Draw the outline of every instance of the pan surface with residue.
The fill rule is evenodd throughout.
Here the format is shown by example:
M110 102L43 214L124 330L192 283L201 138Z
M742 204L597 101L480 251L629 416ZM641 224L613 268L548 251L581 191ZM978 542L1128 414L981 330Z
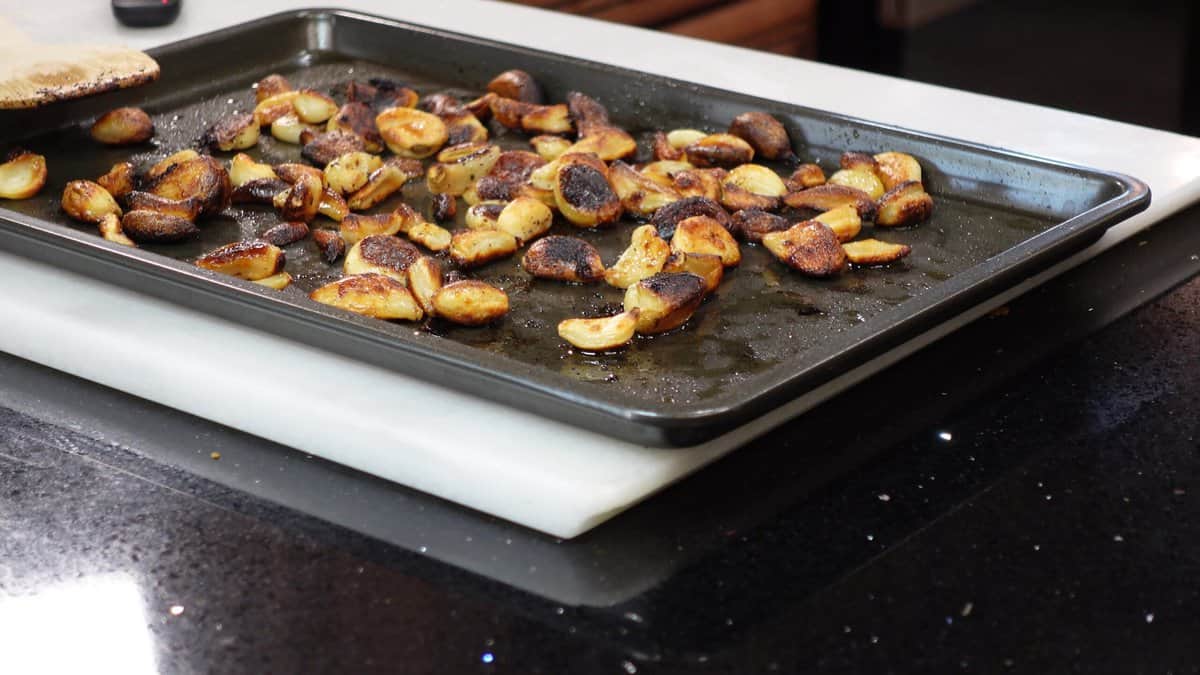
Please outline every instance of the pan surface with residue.
M39 114L15 113L0 116L0 146L21 145L46 156L52 176L36 199L0 204L0 246L289 337L621 438L654 445L692 445L740 425L895 347L1091 242L1113 224L1146 207L1150 196L1144 184L1128 177L1065 165L798 107L348 12L309 11L288 13L153 50L164 71L160 81L143 89L62 105ZM386 323L347 314L309 301L306 292L339 276L340 266L323 262L310 238L285 247L294 285L280 293L200 270L189 263L202 253L232 241L254 237L280 221L270 208L234 206L205 224L197 241L132 250L111 245L61 213L57 201L67 180L98 177L119 160L143 167L196 141L214 119L254 106L250 83L271 72L282 72L296 85L335 92L349 80L386 77L405 82L424 95L444 91L471 99L497 71L515 66L530 71L555 102L576 88L603 101L615 122L639 136L645 158L649 131L687 126L721 132L739 112L764 109L785 121L799 157L834 171L841 151L906 151L920 159L936 207L931 221L910 229L866 228L863 234L912 246L913 255L888 267L855 269L830 280L812 280L790 272L759 246L743 245L743 261L682 329L638 339L624 351L596 356L571 351L554 330L561 319L609 314L620 306L622 291L604 285L576 286L531 279L520 267L520 254L470 272L508 291L513 309L503 321L484 328ZM158 132L150 145L119 149L99 147L87 137L87 123L106 108L136 104L151 112ZM627 243L635 222L627 218L611 230L583 231L557 220L551 233L579 236L593 243L610 265ZM265 135L248 154L264 162L301 161L298 148ZM389 211L402 199L433 219L423 181L411 181L402 193L371 211ZM501 146L528 148L526 137L491 127ZM337 227L318 218L313 227Z

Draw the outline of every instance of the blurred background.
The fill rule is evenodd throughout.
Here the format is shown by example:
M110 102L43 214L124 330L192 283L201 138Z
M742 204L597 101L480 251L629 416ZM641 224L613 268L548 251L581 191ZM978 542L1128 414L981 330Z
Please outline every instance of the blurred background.
M1194 0L1070 0L1062 3L1039 0L518 0L524 4L825 62L1065 109L1200 136L1200 49L1194 44L1200 10Z

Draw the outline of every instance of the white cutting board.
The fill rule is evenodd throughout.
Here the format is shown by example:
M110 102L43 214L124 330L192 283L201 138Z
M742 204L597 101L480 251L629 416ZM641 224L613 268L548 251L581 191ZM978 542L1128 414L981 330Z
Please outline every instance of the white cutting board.
M0 350L165 404L566 539L577 535L862 378L866 368L848 374L752 424L699 447L686 450L655 449L617 441L339 357L228 322L0 252ZM1154 194L1151 209L1115 228L1090 249L879 359L888 364L1200 198L1200 140L1125 124L792 59L505 4L462 0L433 3L360 0L338 6L483 36L926 131L1134 175L1148 182ZM114 40L145 48L295 7L291 0L185 2L182 17L171 27L136 31L119 27L109 16L108 4L91 0L57 0L54 13L22 0L0 0L0 10L38 41L86 33L91 41ZM337 399L303 400L263 386L248 374L264 363L304 363L288 372L296 391L339 381L342 393Z

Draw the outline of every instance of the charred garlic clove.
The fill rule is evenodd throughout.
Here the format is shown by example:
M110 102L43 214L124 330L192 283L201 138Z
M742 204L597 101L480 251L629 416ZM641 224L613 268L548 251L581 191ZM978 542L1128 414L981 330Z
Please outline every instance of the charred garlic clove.
M668 240L673 236L677 225L681 221L694 216L706 216L714 219L726 229L732 229L732 223L729 215L722 206L715 201L706 197L684 197L660 209L655 213L650 222L656 227L658 235Z
M335 115L328 120L326 127L326 132L341 132L354 134L362 138L365 150L372 153L382 152L384 148L383 139L376 124L376 114L369 105L359 102L351 102L342 106Z
M136 177L134 165L129 162L121 162L113 165L107 173L97 178L96 182L106 189L115 199L121 199L134 190L136 185Z
M616 221L622 213L621 201L609 183L607 166L592 154L566 154L556 160L559 164L553 188L558 209L569 222L579 227L594 227Z
M362 151L345 153L327 164L323 173L324 182L325 186L337 193L343 195L352 193L360 189L366 184L371 173L383 166L383 160L378 156Z
M920 182L910 181L895 186L880 198L878 212L875 218L875 225L887 227L913 225L928 219L932 215L933 201Z
M815 221L803 221L784 231L767 234L762 239L763 245L779 260L790 267L806 275L816 277L830 277L842 271L847 267L847 257L836 234L825 224Z
M343 267L344 274L350 275L374 273L391 277L403 284L407 284L407 268L422 257L420 251L411 243L390 235L372 235L364 238L356 243L347 251Z
M780 160L790 158L793 154L790 138L780 121L766 112L746 112L735 117L730 126L729 133L747 141L757 155L769 160Z
M276 195L273 203L282 218L287 221L311 222L317 215L324 193L322 181L308 174L304 174L287 190Z
M314 301L370 317L388 320L420 320L424 314L421 308L405 286L392 278L377 274L365 274L345 277L314 290L309 297Z
M522 260L522 267L534 277L574 283L594 283L604 279L605 271L600 255L596 248L590 243L578 238L561 236L551 236L540 239L531 245Z
M676 251L669 257L663 269L664 273L681 273L685 272L697 275L704 280L706 295L715 291L719 286L723 278L725 266L720 256L714 254L677 252Z
M746 209L735 212L731 220L731 231L740 238L749 242L760 243L764 235L774 232L779 232L789 229L793 223L780 216L758 209Z
M628 288L624 297L625 312L636 313L636 332L644 334L661 333L678 327L690 318L703 299L706 285L702 277L689 273L661 273L642 280Z
M136 241L146 243L167 243L179 241L196 235L199 231L195 224L188 220L180 217L147 210L136 210L125 213L121 220L121 226L126 235Z
M869 218L873 216L875 211L875 204L866 193L858 189L841 185L832 185L826 184L787 194L784 198L784 203L793 208L821 211L828 211L843 206L849 205L854 207L861 218Z
M177 200L159 196L148 192L134 191L125 196L129 210L147 210L183 218L192 222L200 215L203 208L203 203L199 198L193 197Z
M243 113L230 115L214 123L205 133L202 139L203 143L213 150L228 151L247 149L257 144L260 133L260 126L251 113Z
M737 266L741 260L740 248L731 233L716 220L707 216L693 216L679 222L670 241L671 249L676 252L717 255L725 266Z
M262 279L276 274L282 270L286 262L286 256L279 247L262 240L252 240L231 243L201 256L196 262L197 266L212 271L249 280Z
M302 222L283 222L269 228L261 235L260 239L278 247L286 246L306 238L310 234L310 229L308 225Z
M685 155L688 161L698 167L729 167L736 166L750 162L754 156L754 151L750 144L741 138L730 134L712 134L692 143L685 148Z
M232 184L228 173L222 164L210 156L196 156L171 165L147 185L146 191L167 199L184 200L195 197L203 203L201 214L213 215L220 212L229 205L232 191Z
M644 216L651 215L663 207L680 199L680 195L674 189L662 186L639 173L626 163L618 160L613 162L609 169L609 180L621 201L624 209L629 212Z
M326 262L331 264L345 253L345 241L339 233L331 230L320 229L312 232L312 237L320 252L322 257Z

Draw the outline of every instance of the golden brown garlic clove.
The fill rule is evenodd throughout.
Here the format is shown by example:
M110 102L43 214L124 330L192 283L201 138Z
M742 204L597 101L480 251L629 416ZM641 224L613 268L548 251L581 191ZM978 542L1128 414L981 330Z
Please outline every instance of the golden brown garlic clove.
M299 120L293 112L279 117L270 123L270 132L274 138L282 142L295 145L302 145L302 137L307 133L313 135L318 134L318 129Z
M291 188L276 195L273 202L281 217L287 221L311 222L317 215L324 191L321 180L306 174L301 176Z
M662 186L639 173L626 163L618 160L613 162L609 168L609 180L621 201L625 211L648 217L661 208L680 199L679 193L670 188Z
M394 235L400 232L405 224L403 217L392 214L366 215L352 214L348 215L340 222L339 231L345 243L352 246L365 237L375 235Z
M661 238L653 225L644 225L635 229L631 235L631 242L615 263L604 272L604 277L607 283L618 288L626 288L661 271L671 253L670 245Z
M505 127L533 134L558 134L570 132L573 128L569 111L565 104L547 105L538 105L496 96L489 101L492 116Z
M497 96L531 104L541 104L545 101L542 89L535 79L525 70L513 69L500 73L487 84L487 91L496 94Z
M296 114L293 102L300 93L296 91L283 91L259 100L252 113L255 122L261 126L272 125L283 118L291 117L293 121L285 122L281 126L290 124L303 125Z
M338 107L335 101L326 95L311 89L301 89L292 101L295 112L300 121L311 124L324 123L337 113Z
M445 285L432 297L432 302L436 315L457 324L475 326L491 323L503 317L509 311L509 300L507 295L500 289L483 282L474 280L464 280Z
M323 177L325 186L337 193L343 195L353 193L366 185L371 173L383 166L383 160L379 157L363 151L345 153L327 164L323 172Z
M270 165L257 162L247 154L239 153L230 160L229 173L231 184L235 189L253 180L264 179L274 179L279 178Z
M817 221L803 221L784 231L767 234L762 239L763 245L779 260L793 269L809 276L818 277L830 277L842 271L847 267L847 257L837 236L828 226Z
M498 259L510 256L518 250L517 238L507 232L491 229L461 230L453 234L449 249L451 260L461 267L466 268L476 267Z
M433 299L443 286L443 276L441 266L436 259L426 256L422 256L411 264L406 271L408 288L416 301L425 313L431 315L435 313Z
M517 240L518 246L522 246L542 235L550 229L553 219L553 214L549 207L535 199L527 197L518 197L504 207L497 217L496 224L496 229L509 233Z
M717 290L723 278L725 266L720 256L706 253L691 253L678 251L672 253L663 268L663 273L680 273L685 272L694 274L702 278L705 283L705 295L709 294Z
M347 202L350 209L357 210L362 210L373 207L386 199L402 188L408 181L421 175L422 169L419 162L409 159L391 158L370 174L366 184L350 196Z
M115 214L110 213L104 216L98 223L98 228L103 238L110 242L130 247L136 248L137 246L124 232L121 225L120 218Z
M106 189L115 199L121 199L134 190L136 185L136 175L134 165L129 162L120 162L113 165L107 173L97 178L96 182Z
M922 170L919 163L912 155L898 152L885 152L877 154L873 158L876 163L877 172L886 190L891 190L899 185L909 182L922 182Z
M487 143L478 143L452 146L444 149L437 155L437 163L431 164L426 173L427 184L431 192L448 194L456 196L463 194L474 183L488 174L502 154L498 146Z
M134 107L122 107L110 111L98 118L91 128L91 135L96 141L108 145L128 145L142 143L150 139L154 134L154 124L150 117L144 110Z
M672 251L686 253L718 255L725 266L737 266L741 260L740 248L730 232L718 221L707 216L693 216L679 222L670 241Z
M416 321L422 319L424 313L411 294L403 284L389 277L377 274L368 274L344 277L314 290L309 297L317 302L378 319Z
M435 115L411 108L391 108L379 114L376 118L376 124L388 148L395 154L401 157L419 159L433 155L448 141L449 134L445 123Z
M184 200L195 197L202 202L201 213L207 215L218 214L229 205L232 191L232 184L228 173L222 164L210 156L197 156L170 165L146 186L146 191L167 199Z
M196 260L196 265L204 269L248 280L262 279L276 274L282 270L286 262L286 256L279 247L262 240L251 240L231 243L203 255Z
M871 238L862 240L844 243L843 248L849 261L858 265L882 265L891 263L904 257L911 253L911 246L885 242Z
M861 231L862 221L854 207L850 205L846 205L822 213L811 219L823 223L832 229L840 241L845 242L854 238Z
M259 80L253 87L255 93L256 101L260 102L275 95L292 90L292 86L288 80L282 75L277 73L272 73Z
M849 205L854 207L861 218L869 218L873 216L875 211L875 204L866 193L860 190L842 185L832 185L826 184L787 194L784 198L784 203L793 208L826 211L842 206Z
M345 253L345 241L339 233L332 230L319 229L312 231L312 238L323 258L326 262L331 264Z
M932 214L933 200L925 191L921 182L909 181L895 186L880 198L878 212L875 218L875 225L888 227L913 225L928 219Z
M806 163L798 166L791 175L785 182L789 192L795 192L825 184L826 178L823 170L819 165L812 163Z
M730 134L711 134L687 146L684 151L688 161L698 167L732 167L750 162L754 156L754 151L750 144L741 138Z
M151 243L167 243L179 241L196 235L199 231L195 224L190 221L180 217L147 210L136 210L125 213L121 220L121 228L129 237L138 242Z
M24 199L34 196L45 184L47 173L46 161L43 156L28 152L18 152L11 155L7 161L0 165L0 199Z
M626 346L634 338L639 312L636 310L631 312L622 312L609 317L568 319L559 323L557 329L559 336L576 348L591 352L608 351Z
M71 217L79 221L93 224L98 223L107 215L111 214L120 217L122 210L110 193L100 185L94 182L85 180L77 180L67 183L62 194L61 205L64 211Z

